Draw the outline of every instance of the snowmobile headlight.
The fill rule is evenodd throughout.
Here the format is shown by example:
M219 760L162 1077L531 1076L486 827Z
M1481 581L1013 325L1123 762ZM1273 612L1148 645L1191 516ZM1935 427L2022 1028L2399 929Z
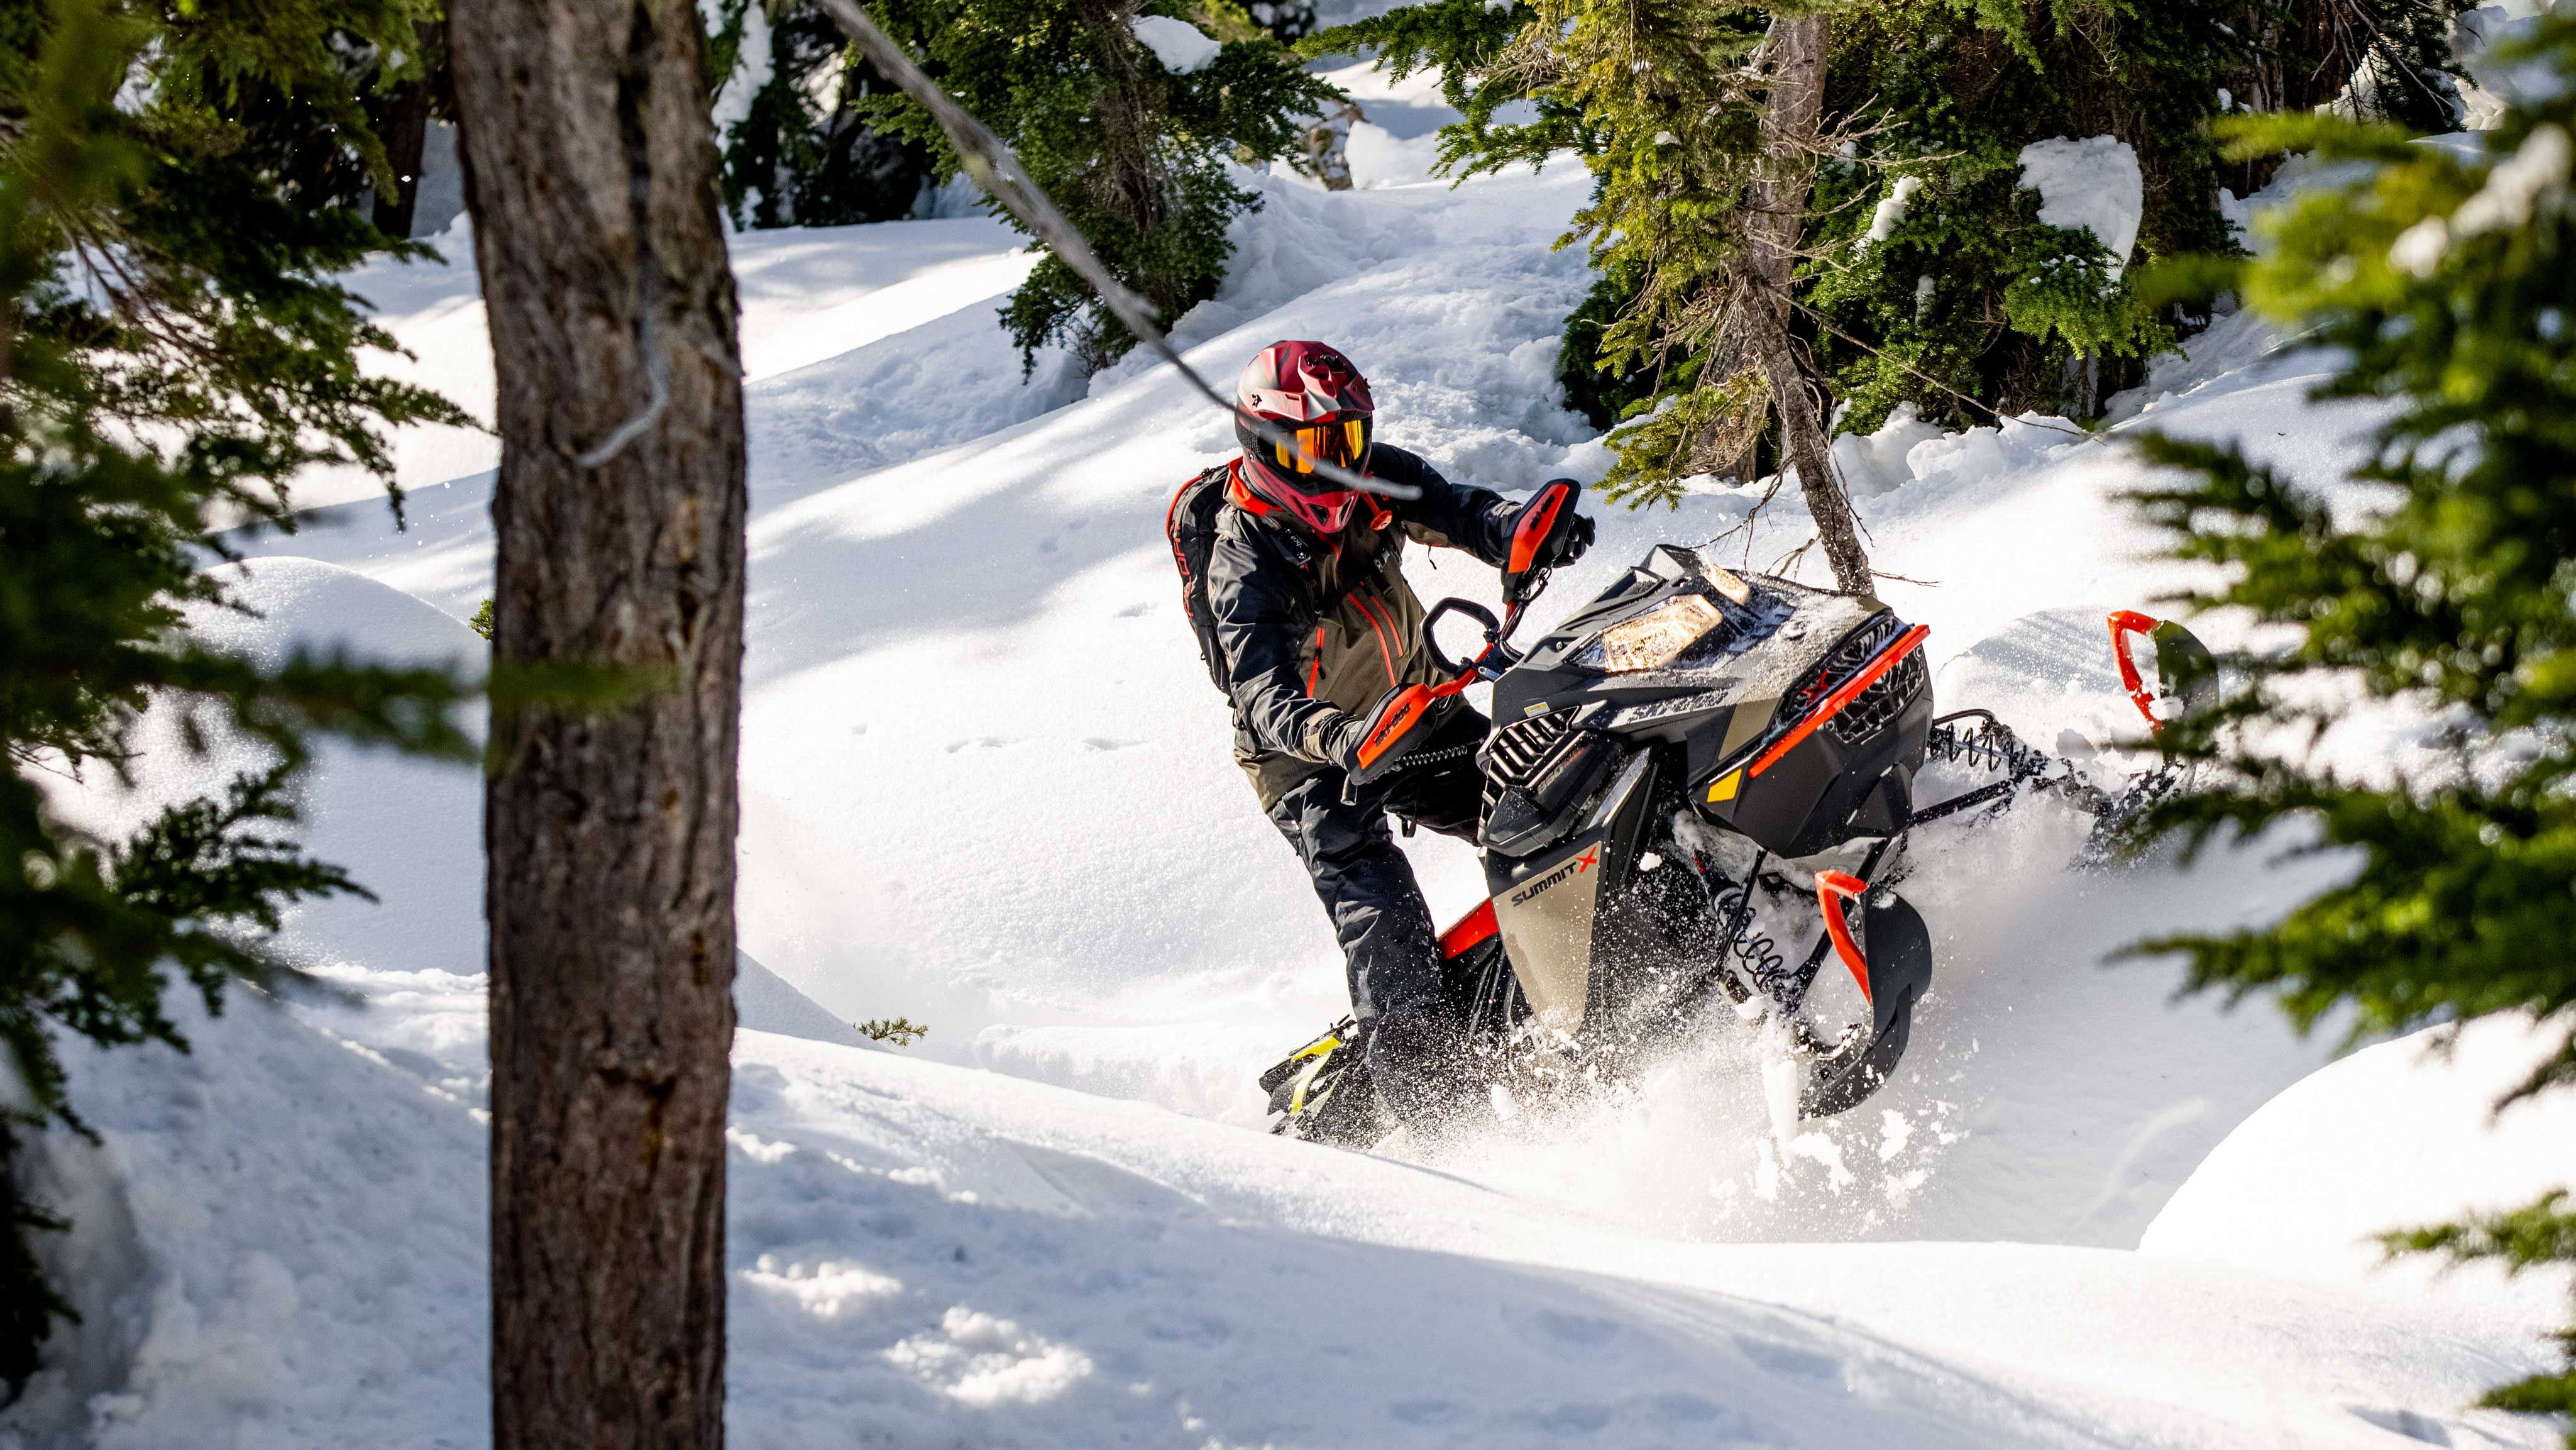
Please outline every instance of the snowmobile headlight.
M1624 673L1665 666L1725 621L1722 612L1703 595L1681 595L1644 614L1605 629L1576 658L1576 663L1609 673Z

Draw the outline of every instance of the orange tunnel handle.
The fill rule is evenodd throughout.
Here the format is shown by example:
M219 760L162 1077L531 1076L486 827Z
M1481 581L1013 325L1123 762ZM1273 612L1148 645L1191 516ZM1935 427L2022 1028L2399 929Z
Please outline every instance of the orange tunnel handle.
M2156 692L2145 682L2129 647L2129 635L2151 635L2162 626L2163 621L2133 610L2120 610L2109 613L2108 622L2116 662L2123 684L2133 703L2145 719L2152 733L2161 733L2162 723L2155 714Z
M1837 869L1817 872L1814 881L1825 926L1837 954L1850 972L1868 1002L1872 999L1867 960L1851 933L1843 908L1844 901L1858 898L1868 890L1865 882Z

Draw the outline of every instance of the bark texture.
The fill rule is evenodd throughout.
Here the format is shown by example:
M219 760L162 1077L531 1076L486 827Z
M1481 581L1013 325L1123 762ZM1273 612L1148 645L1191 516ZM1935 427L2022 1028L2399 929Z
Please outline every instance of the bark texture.
M1794 467L1838 588L1848 593L1869 594L1875 581L1816 403L1818 389L1787 330L1792 279L1817 154L1828 56L1827 19L1820 13L1775 18L1765 46L1769 85L1761 129L1763 160L1749 195L1745 252L1721 346L1730 354L1761 369L1781 426L1784 459Z
M424 78L400 83L386 98L380 136L397 179L397 190L389 196L379 192L373 199L372 220L377 229L396 239L408 238L412 234L430 112L430 82Z
M724 1127L729 1075L745 493L735 295L724 248L717 177L692 0L453 0L450 33L469 204L495 353L503 456L496 495L495 704L486 815L490 939L494 1444L501 1450L716 1447L722 1443ZM560 687L604 667L628 683L606 703L570 704Z

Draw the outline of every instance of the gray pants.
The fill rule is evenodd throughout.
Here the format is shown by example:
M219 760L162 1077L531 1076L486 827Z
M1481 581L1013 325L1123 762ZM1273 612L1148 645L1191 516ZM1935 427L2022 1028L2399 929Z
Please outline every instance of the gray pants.
M1483 780L1471 754L1461 754L1396 773L1361 790L1358 804L1343 803L1344 773L1327 769L1295 785L1271 806L1268 815L1300 856L1344 951L1353 1010L1362 1025L1369 1067L1390 1107L1408 1121L1441 1108L1459 1086L1446 1069L1463 1044L1444 992L1435 926L1406 857L1395 843L1387 818L1392 813L1438 833L1472 841L1478 825ZM1418 754L1435 756L1483 741L1487 719L1464 703L1453 703Z

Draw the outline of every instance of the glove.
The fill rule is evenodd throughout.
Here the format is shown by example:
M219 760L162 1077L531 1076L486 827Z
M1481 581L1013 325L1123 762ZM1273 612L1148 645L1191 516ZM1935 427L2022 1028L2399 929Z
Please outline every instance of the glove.
M1560 526L1562 539L1557 560L1559 564L1570 564L1580 559L1596 539L1596 525L1591 516L1568 514L1569 522Z

